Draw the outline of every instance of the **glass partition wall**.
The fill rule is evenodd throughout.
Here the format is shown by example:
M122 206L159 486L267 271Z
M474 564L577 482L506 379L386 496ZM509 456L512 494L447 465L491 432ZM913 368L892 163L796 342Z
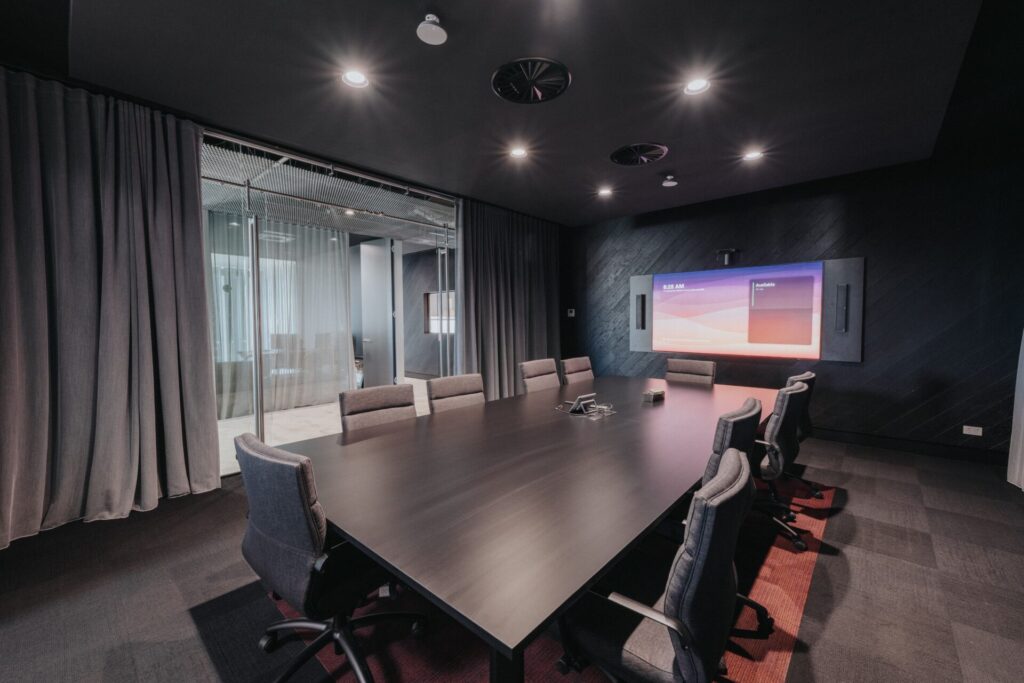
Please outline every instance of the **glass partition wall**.
M455 246L455 201L443 195L401 186L219 134L207 134L203 146L203 196L206 237L208 298L215 372L222 474L237 471L232 438L244 432L254 432L269 444L277 445L341 431L337 393L350 388L403 381L413 382L419 399L426 396L420 377L414 372L406 379L405 359L408 340L402 252L428 250L436 256L435 293L454 289L454 277L444 278L454 260L445 245ZM454 372L454 296L435 297L435 328L429 334L435 345L437 376Z

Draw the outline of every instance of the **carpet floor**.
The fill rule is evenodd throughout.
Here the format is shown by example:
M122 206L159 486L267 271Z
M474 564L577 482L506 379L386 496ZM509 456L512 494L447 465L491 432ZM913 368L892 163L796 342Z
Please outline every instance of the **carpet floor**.
M808 531L809 553L795 553L763 523L746 527L737 564L742 588L771 609L777 625L769 638L736 638L727 659L730 681L1018 681L1024 664L1024 494L1005 483L999 468L811 439L800 453L806 477L831 488L825 501L802 500L796 525ZM220 491L162 502L157 510L114 521L70 525L18 541L0 554L0 681L270 681L303 646L294 641L269 656L255 647L264 626L282 617L241 557L239 545L245 522L246 501L238 477L228 477ZM439 615L424 638L416 641L393 629L371 634L368 652L381 681L485 680L485 650L479 641ZM551 668L561 652L557 642L542 634L527 652L528 680L601 681L593 670L564 679ZM346 680L347 666L327 651L324 663L314 660L301 671L296 681Z

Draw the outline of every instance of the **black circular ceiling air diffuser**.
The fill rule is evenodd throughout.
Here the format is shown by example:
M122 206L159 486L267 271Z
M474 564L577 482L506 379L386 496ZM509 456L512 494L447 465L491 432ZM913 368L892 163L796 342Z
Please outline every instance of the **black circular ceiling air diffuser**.
M494 92L500 97L510 102L522 104L544 103L564 93L571 83L571 74L565 65L555 60L544 58L520 58L499 67L492 76L491 82Z
M612 162L626 166L641 166L661 160L668 154L668 146L656 143L634 143L615 150L610 156Z

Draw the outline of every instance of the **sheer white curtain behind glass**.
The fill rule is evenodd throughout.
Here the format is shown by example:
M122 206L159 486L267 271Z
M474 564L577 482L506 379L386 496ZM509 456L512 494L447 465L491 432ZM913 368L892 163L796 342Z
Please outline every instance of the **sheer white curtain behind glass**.
M261 219L259 233L264 415L266 443L279 444L337 432L339 428L337 401L338 393L353 386L354 369L349 307L348 244L347 234L329 229Z

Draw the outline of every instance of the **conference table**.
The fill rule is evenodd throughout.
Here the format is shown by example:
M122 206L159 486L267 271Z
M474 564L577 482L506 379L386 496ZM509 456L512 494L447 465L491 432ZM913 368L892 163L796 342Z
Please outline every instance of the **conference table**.
M699 482L710 454L718 416L740 407L748 396L761 400L766 414L773 407L775 390L727 385L690 385L643 378L601 377L562 387L282 446L312 459L319 500L331 525L350 541L483 640L490 646L490 681L522 681L524 647L582 595L663 518ZM593 391L600 403L612 403L615 413L595 420L555 409L562 402ZM666 389L664 402L644 403L641 394L648 389Z

